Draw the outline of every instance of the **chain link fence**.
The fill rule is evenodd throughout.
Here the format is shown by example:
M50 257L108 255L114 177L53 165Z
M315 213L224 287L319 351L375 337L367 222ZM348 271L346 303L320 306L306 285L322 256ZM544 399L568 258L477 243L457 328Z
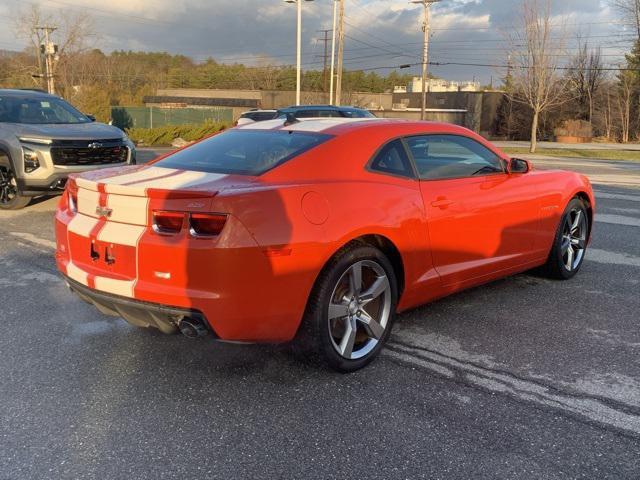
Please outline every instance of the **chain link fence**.
M233 110L230 108L212 107L208 108L173 108L151 107L123 107L120 106L111 108L111 117L114 125L122 129L139 128L150 128L161 127L167 125L197 125L209 122L224 122L231 123L233 120Z

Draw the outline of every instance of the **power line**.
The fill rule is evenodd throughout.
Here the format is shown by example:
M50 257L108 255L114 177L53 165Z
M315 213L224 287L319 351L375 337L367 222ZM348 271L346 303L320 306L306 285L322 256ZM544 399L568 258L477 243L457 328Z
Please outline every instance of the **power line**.
M434 66L446 66L450 65L455 66L474 66L481 67L504 68L529 69L530 68L542 68L544 67L539 67L516 65L492 64L453 62L429 62L429 65ZM584 71L614 71L618 72L623 71L640 72L640 69L636 69L624 67L604 67L600 68L583 68ZM402 69L414 66L422 65L421 61L420 63L414 63L390 66L382 66L364 69L358 69L361 71L366 71L384 69ZM554 70L575 70L575 67L555 67Z

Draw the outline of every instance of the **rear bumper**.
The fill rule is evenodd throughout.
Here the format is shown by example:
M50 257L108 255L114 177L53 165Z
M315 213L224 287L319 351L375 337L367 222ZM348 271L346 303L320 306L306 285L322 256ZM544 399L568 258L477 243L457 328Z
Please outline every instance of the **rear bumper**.
M217 339L227 341L279 343L293 338L301 321L309 294L317 273L317 259L324 256L316 247L298 248L292 255L270 256L234 216L230 215L222 233L216 240L192 238L186 230L174 236L164 236L147 227L135 231L135 243L127 235L128 228L115 223L121 241L99 225L83 232L85 220L82 213L70 216L63 196L55 220L57 267L73 291L105 314L121 316L134 325L157 327L171 334L181 317L200 318ZM108 245L117 260L111 265L106 265L104 252ZM94 262L90 257L92 243L100 254ZM71 227L75 219L82 228Z
M183 319L187 318L196 320L204 324L211 333L215 334L203 313L197 310L158 304L129 298L95 290L79 283L64 275L62 275L71 291L77 294L81 299L94 306L104 314L121 317L133 325L140 327L154 327L166 333L175 333L178 323Z

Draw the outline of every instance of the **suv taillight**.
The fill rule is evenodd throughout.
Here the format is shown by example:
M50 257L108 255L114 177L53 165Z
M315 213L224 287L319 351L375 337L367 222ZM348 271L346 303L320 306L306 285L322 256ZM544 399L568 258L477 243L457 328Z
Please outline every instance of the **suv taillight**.
M190 235L197 237L212 237L220 234L226 222L226 215L220 214L208 214L192 213L189 218Z

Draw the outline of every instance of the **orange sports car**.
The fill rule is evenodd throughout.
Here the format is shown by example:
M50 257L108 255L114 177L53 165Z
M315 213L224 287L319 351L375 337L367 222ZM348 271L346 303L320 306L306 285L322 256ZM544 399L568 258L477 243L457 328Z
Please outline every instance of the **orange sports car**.
M72 177L56 211L57 264L72 291L102 312L122 317L133 325L198 336L208 333L223 341L258 342L285 342L295 338L332 368L349 372L365 366L379 353L390 334L395 314L459 290L540 266L553 278L569 279L580 269L591 234L595 203L590 183L585 176L569 172L533 170L527 161L509 158L481 137L462 127L439 123L377 119L284 119L261 122L228 130L144 165L101 170Z

